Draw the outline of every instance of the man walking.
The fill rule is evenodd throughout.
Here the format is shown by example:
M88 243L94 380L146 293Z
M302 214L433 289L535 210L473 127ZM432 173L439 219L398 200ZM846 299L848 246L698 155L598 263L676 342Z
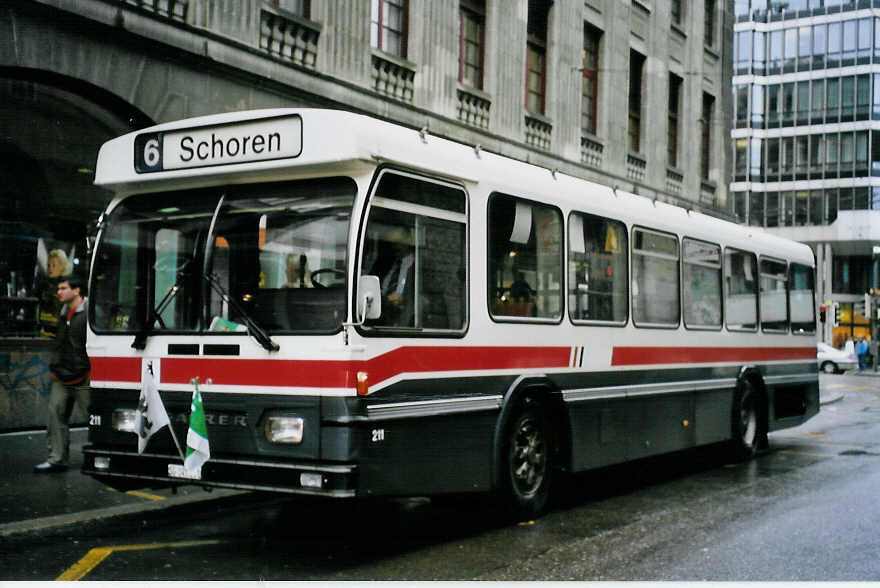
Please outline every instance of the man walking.
M83 284L78 276L61 279L57 287L57 296L63 306L59 317L55 348L55 356L50 366L52 380L48 408L47 430L48 460L34 467L34 472L43 473L63 471L67 468L69 457L69 421L75 401L88 412L90 397L90 362L86 352L87 311L87 299L81 295Z

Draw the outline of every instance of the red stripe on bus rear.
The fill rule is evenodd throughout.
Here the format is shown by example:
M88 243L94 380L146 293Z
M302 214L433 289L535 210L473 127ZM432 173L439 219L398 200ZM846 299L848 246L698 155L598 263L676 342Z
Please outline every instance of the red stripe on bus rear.
M755 362L816 359L815 346L809 347L614 347L612 357L612 365L620 366L631 365L699 363L742 362Z

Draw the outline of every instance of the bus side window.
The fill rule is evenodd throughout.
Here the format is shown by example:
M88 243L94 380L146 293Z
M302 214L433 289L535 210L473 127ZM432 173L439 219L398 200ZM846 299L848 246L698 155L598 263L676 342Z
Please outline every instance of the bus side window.
M459 331L466 326L467 267L466 262L466 197L464 191L454 186L423 180L404 173L384 172L372 197L361 267L361 275L376 275L379 279L382 298L380 318L367 322L367 327Z
M682 240L683 255L682 274L682 288L684 323L687 328L710 329L721 329L722 318L721 247L714 244L686 238Z
M758 270L756 256L749 252L728 248L724 251L724 273L726 285L725 310L726 324L729 331L754 331L757 327L757 276Z
M761 326L763 331L783 333L788 331L787 271L786 262L762 258L760 262L760 307Z
M489 254L488 273L488 292L490 313L496 317L531 317L549 319L560 319L562 314L562 238L563 226L561 213L556 208L500 194L493 194L490 199L488 213Z
M793 334L815 334L816 328L814 294L814 282L815 278L813 268L803 265L792 263L789 269L789 288L788 293L791 318L791 329Z
M628 314L627 269L627 254L628 248L626 228L623 223L592 215L574 212L569 216L569 289L568 293L570 318L574 321L599 321L625 324Z
M673 328L678 326L680 318L679 285L679 245L677 237L645 229L634 229L632 243L632 284L633 318L635 326Z

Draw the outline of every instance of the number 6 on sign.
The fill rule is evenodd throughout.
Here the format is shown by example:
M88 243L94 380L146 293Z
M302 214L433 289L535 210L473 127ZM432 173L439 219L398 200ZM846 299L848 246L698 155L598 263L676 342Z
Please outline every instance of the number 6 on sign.
M161 154L159 148L159 142L157 138L155 138L147 141L145 145L143 155L145 164L149 167L154 167L161 161Z
M136 136L135 153L135 168L138 173L160 171L163 169L163 139L161 134L154 133Z

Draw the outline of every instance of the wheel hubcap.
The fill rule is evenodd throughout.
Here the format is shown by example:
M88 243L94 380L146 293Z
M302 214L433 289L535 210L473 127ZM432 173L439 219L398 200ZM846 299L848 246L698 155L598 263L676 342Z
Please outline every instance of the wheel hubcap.
M542 432L533 418L527 418L522 420L513 440L512 451L512 470L514 481L521 494L525 495L534 494L540 487L545 474L546 460L546 445Z

